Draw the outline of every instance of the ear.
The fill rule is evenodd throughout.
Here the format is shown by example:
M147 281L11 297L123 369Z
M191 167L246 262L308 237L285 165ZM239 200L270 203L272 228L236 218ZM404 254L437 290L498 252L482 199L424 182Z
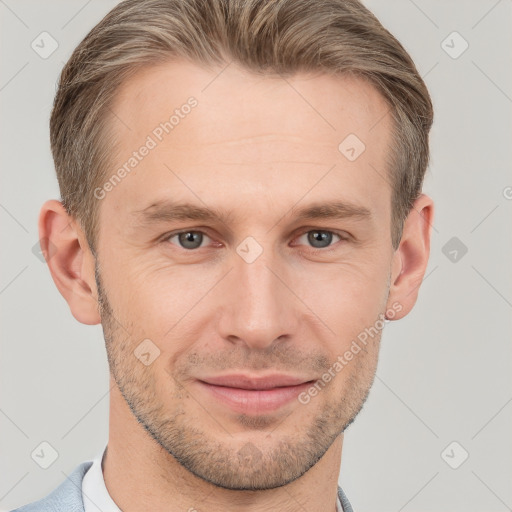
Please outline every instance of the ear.
M400 304L402 309L393 308L396 314L390 319L397 320L406 316L412 309L416 302L419 290L427 267L430 251L430 244L431 232L434 214L434 206L432 198L422 193L415 202L404 224L401 241L393 256L391 282L387 305L388 310L392 304Z
M61 202L54 200L49 200L42 205L39 218L39 228L40 244L52 277L59 291L67 302L73 315L79 322L90 325L100 324L101 320L97 300L97 293L94 272L94 258L81 228L76 220L69 216Z

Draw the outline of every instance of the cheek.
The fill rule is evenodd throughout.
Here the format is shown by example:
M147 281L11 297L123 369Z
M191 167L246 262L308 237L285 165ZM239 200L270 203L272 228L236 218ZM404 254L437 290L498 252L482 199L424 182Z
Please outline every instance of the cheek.
M194 332L204 326L201 320L215 304L215 297L208 297L208 290L214 287L223 274L218 270L200 268L196 266L180 267L161 266L152 268L146 267L142 270L134 265L133 270L124 273L120 287L121 293L116 292L119 307L119 314L130 326L129 330L133 337L139 339L149 338L159 345L161 351L177 355L188 347L190 339L194 339Z
M220 282L230 267L214 261L204 264L171 266L165 258L159 257L150 266L145 260L134 258L119 259L105 271L109 295L115 307L116 318L130 326L128 330L141 339L147 338L158 340L173 339L173 350L181 350L176 344L181 339L193 339L194 330L204 329L206 321L214 316L217 300L216 294L221 293L221 303L225 305L230 301L227 286L236 286L236 283ZM373 325L386 302L387 284L387 262L374 246L348 256L340 263L321 263L309 261L296 265L281 262L283 279L292 291L289 295L289 306L299 315L310 316L312 312L334 331L333 348L338 352L365 328ZM318 331L318 335L324 336L330 331L326 330L323 335Z
M333 264L319 270L314 274L304 271L303 275L298 278L297 282L300 286L299 296L303 297L306 304L334 331L336 342L344 344L358 334L362 330L373 325L385 308L388 292L388 272L384 265L364 265L347 264L337 265Z

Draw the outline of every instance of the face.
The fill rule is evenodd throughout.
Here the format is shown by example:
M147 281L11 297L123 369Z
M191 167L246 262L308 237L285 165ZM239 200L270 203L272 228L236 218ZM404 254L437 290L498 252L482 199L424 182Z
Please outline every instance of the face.
M97 282L110 369L117 385L136 418L156 442L192 473L218 486L231 489L266 489L279 487L300 477L324 455L361 409L374 378L384 316L393 308L388 299L393 256L391 241L391 189L384 178L391 126L386 103L372 86L358 79L300 74L288 79L253 76L233 65L213 71L177 61L142 71L123 86L111 110L117 115L111 126L117 142L107 184L97 191L100 223L97 247ZM366 145L363 153L356 138L338 147L352 133Z

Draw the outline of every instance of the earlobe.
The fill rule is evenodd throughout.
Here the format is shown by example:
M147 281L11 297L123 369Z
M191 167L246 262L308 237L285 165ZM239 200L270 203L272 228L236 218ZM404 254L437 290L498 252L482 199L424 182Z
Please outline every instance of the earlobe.
M425 274L430 254L430 242L434 210L433 199L422 193L415 202L405 222L400 244L393 257L393 263L392 276L387 304L388 308L397 303L402 307L394 317L395 320L402 318L410 312L416 302L421 284Z
M94 258L77 221L69 216L61 202L54 200L49 200L42 206L39 218L39 232L41 248L47 262L52 277L61 294L67 302L73 315L79 322L90 325L100 324L100 318L97 300L97 293L94 272Z

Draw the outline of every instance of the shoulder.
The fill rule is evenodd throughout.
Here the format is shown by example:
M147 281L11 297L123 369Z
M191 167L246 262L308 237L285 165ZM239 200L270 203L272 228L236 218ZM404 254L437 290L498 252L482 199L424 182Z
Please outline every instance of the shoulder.
M338 486L338 496L343 507L343 512L354 512L352 507L347 497L340 486Z
M85 474L92 465L92 461L86 461L77 466L72 472L60 485L44 498L38 501L23 506L10 512L84 512L84 506L81 493L82 481Z

